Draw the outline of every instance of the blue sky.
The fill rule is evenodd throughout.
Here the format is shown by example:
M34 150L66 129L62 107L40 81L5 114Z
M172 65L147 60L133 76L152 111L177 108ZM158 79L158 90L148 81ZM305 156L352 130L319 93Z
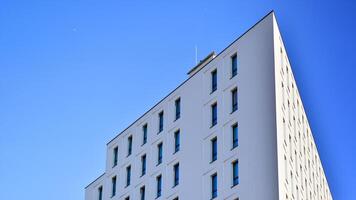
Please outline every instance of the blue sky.
M356 5L350 1L256 1L149 1L68 1L31 1L1 0L0 5L0 199L73 200L84 199L84 187L104 171L106 143L187 78L186 73L195 63L195 45L198 45L198 58L201 59L211 51L220 51L271 10L275 10L287 50L319 151L334 199L352 200L356 198L355 128L354 130L356 107L355 101L356 93L355 75Z

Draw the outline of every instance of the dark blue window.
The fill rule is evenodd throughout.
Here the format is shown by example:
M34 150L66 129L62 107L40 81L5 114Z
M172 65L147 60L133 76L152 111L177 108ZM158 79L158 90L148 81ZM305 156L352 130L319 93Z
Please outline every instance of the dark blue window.
M141 172L141 176L145 175L146 173L146 154L141 157L141 162L142 166L140 167L142 167Z
M216 160L217 160L217 139L216 137L212 139L211 142L211 146L212 150L211 154L212 152L211 157L211 162L212 162Z
M159 132L163 131L164 116L164 112L163 111L159 113Z
M217 197L218 193L217 192L217 174L215 174L211 176L211 193L212 199Z
M131 177L131 166L128 166L126 169L127 174L126 179L126 186L129 186L130 185Z
M98 200L102 200L103 192L103 188L101 185L98 189Z
M132 153L132 140L133 140L132 136L129 136L128 139L128 152L127 156L131 155Z
M114 168L117 164L118 160L118 147L115 147L113 150L113 166Z
M236 111L238 108L238 101L237 88L236 88L231 91L232 97L232 112Z
M140 188L140 200L145 200L145 186L144 186Z
M175 145L175 152L178 152L180 148L180 130L178 130L174 133Z
M174 165L174 186L177 186L179 183L179 163L178 163Z
M233 167L233 186L238 185L239 183L239 177L238 173L239 175L238 168L238 160L237 160L232 163Z
M181 101L179 97L175 102L175 118L176 120L180 118L181 106Z
M237 55L236 54L232 56L231 59L232 74L232 78L233 77L237 75Z
M162 163L163 151L163 143L159 143L161 144L158 144L158 165Z
M238 125L237 123L233 125L232 128L232 134L233 144L233 148L237 147L238 145Z
M162 188L162 176L160 175L156 178L157 184L156 198L160 197L161 196Z
M211 120L212 120L211 122L211 126L213 126L217 124L217 103L214 103L211 107L211 116L212 114L211 118L212 116Z
M211 85L212 89L211 87L211 92L213 92L217 90L217 70L215 70L211 72L211 81L212 81Z
M146 123L142 128L143 134L143 138L142 142L143 140L142 144L146 144L147 142L147 131L148 127Z
M112 197L116 195L116 177L115 175L112 179L112 196L111 194Z

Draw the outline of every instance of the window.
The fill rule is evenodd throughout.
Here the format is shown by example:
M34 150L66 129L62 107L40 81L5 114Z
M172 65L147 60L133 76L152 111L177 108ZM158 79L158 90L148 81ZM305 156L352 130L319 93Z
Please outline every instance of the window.
M145 186L142 186L140 189L140 200L145 200Z
M177 197L172 200L179 200L179 198Z
M146 173L146 154L142 156L141 159L141 176L145 175Z
M126 200L130 200L130 197L129 196L124 199Z
M175 147L174 153L175 151L175 153L179 151L180 147L180 130L178 130L174 133Z
M231 57L231 62L232 76L233 77L237 75L237 55L236 54Z
M211 72L211 82L212 80L211 87L212 87L211 89L211 93L212 93L217 90L217 71L215 68L215 70Z
M217 197L218 193L217 192L217 174L213 174L211 177L211 195L212 199Z
M110 196L114 197L116 194L116 183L117 179L115 175L112 179L112 195Z
M235 88L231 91L232 99L232 112L236 111L238 108L238 99L237 92L237 88Z
M211 116L212 114L211 118L212 122L211 120L211 127L215 126L217 123L217 103L213 103L215 104L212 104L211 109Z
M238 146L238 125L237 123L233 125L232 128L232 132L233 148L234 148Z
M148 126L146 123L142 128L143 134L142 145L146 144L147 142L147 132Z
M163 143L159 143L157 147L158 147L158 161L157 165L161 164L162 163L162 159L163 155L162 156L163 152Z
M232 165L233 169L233 186L238 185L239 183L239 177L238 173L239 175L238 168L238 160L234 160L236 161L233 161Z
M160 174L159 177L158 175L156 179L157 185L156 198L160 197L161 195L162 190L161 192L162 189L162 177Z
M102 200L103 192L103 188L101 185L98 189L98 200Z
M113 150L113 166L114 168L117 164L118 160L118 147L115 147Z
M132 135L128 137L128 152L127 156L130 156L132 153L132 142L133 138Z
M177 186L179 183L179 163L178 163L176 164L175 164L173 168L174 168L174 184L172 185Z
M162 110L159 114L159 133L163 131L164 116L164 112Z
M181 104L181 100L179 97L176 101L175 99L175 120L179 119L180 118Z
M215 162L213 161L217 160L217 139L216 137L212 139L211 142L211 147L212 151L211 154L212 152L211 157L211 162Z
M130 184L131 180L131 166L128 166L126 169L126 186L127 188Z

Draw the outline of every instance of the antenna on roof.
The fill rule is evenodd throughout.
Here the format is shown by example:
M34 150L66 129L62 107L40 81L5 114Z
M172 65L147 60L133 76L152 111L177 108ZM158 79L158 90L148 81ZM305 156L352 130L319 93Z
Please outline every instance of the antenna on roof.
M197 59L198 55L198 49L196 44L195 47L195 60L196 64L195 62L196 66L198 63L198 57Z

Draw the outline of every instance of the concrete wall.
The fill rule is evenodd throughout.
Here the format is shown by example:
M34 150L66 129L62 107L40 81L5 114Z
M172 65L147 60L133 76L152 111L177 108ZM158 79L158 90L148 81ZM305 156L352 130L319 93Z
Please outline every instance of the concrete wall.
M322 199L327 200L331 200L332 198L313 137L302 102L287 54L276 20L274 18L274 44L275 64L276 108L277 133L278 137L278 155L279 199L312 200L318 200Z
M173 199L178 196L184 200L206 200L211 199L211 174L218 173L218 199L232 200L237 198L250 200L255 199L273 200L284 199L285 194L283 182L283 161L284 157L281 118L281 89L279 88L281 79L279 65L279 33L274 14L271 13L262 20L224 50L215 58L115 138L107 144L107 165L105 174L86 188L86 200L98 200L97 189L102 185L104 189L104 200L113 199L125 199L128 195L132 199L139 199L140 188L145 184L146 190L146 199L152 200L156 198L156 177L161 173L163 180L162 195L159 199ZM239 172L240 184L232 188L232 162L238 159L239 165ZM239 127L239 147L232 149L232 130L231 126L236 123ZM238 87L238 110L231 114L231 90ZM217 136L218 146L218 159L211 164L211 140ZM214 102L218 104L218 124L211 128L211 106ZM180 162L180 184L173 188L173 165ZM231 79L231 57L236 53L238 60L238 74ZM218 89L211 94L211 73L214 69L218 72ZM181 119L174 120L174 102L177 98L181 98ZM174 132L180 130L180 149L179 153L174 153ZM140 178L142 154L147 154L147 174ZM157 145L163 141L163 163L157 166ZM117 195L111 199L111 180L112 176L117 176ZM158 134L158 114L164 110L164 131ZM130 187L125 187L126 168L129 164L132 168L131 183ZM148 143L142 146L142 126L148 123ZM133 136L133 154L127 158L127 140L128 136ZM119 165L113 168L113 150L117 145L119 149Z
M132 199L139 199L139 188L145 184L147 194L146 199L155 199L156 192L156 176L162 174L163 180L162 199L174 199L177 195L181 199L211 199L211 186L210 176L214 173L218 174L218 199L234 199L238 197L242 199L265 199L276 200L278 192L277 176L275 116L273 42L273 15L271 14L255 26L221 53L197 73L112 141L107 145L107 164L105 175L86 189L86 200L92 200L97 199L97 188L103 184L104 190L104 199L110 199L111 193L111 177L118 176L117 195L111 199L122 199L128 196ZM240 184L232 188L232 161L239 159ZM211 147L210 141L214 137L218 137L218 160L210 164ZM239 110L231 114L231 90L238 86L238 94ZM232 150L232 131L231 126L237 121L239 125L239 146ZM179 128L181 133L181 151L173 155L174 142L173 134ZM210 128L211 110L212 103L218 103L218 124ZM180 162L180 184L173 188L173 164ZM231 56L237 53L238 60L238 75L231 79ZM218 90L211 94L211 70L218 70ZM147 175L140 178L140 156L147 153ZM181 97L181 119L174 121L174 100ZM163 141L164 152L162 164L156 167L157 145ZM119 149L119 165L112 168L112 151L117 145ZM126 169L128 165L132 165L132 183L129 187L125 187ZM158 134L158 113L164 110L164 131ZM142 146L142 126L148 123L148 143ZM127 158L127 138L133 135L133 154Z

